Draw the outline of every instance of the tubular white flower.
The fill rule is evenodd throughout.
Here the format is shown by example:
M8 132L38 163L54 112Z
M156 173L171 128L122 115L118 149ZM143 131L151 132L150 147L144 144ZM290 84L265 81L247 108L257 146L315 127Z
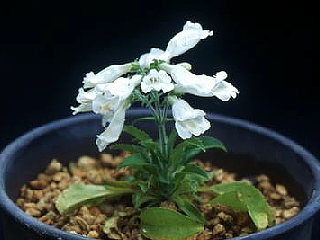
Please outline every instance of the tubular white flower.
M77 107L71 107L71 110L73 110L73 115L75 115L79 113L80 112L84 112L91 111L92 109L92 102L96 97L97 94L96 91L92 90L86 91L82 88L79 88L77 98L76 98L78 103L80 103L81 104Z
M175 126L178 134L182 139L186 139L192 137L192 135L197 136L201 135L202 134L207 130L210 128L210 122L206 119L204 118L205 114L206 113L202 110L197 109L193 109L185 100L174 98L170 99L173 103L172 108L172 113L175 120Z
M97 94L97 92L91 89L92 90L86 91L82 88L79 88L77 97L76 99L78 103L87 103L92 102L95 98Z
M162 49L156 48L151 48L149 53L143 54L139 59L139 65L142 67L149 67L151 63L152 63L154 59L161 60L168 62L168 57L167 53L165 53Z
M109 66L95 75L93 72L88 73L84 78L83 82L84 86L82 87L87 88L91 88L96 86L97 84L113 82L116 79L125 74L129 72L131 68L131 63L127 63L129 64L119 65L113 65Z
M92 103L84 103L80 104L78 107L74 107L72 106L69 108L73 111L72 114L74 115L78 114L80 112L85 112L92 111Z
M120 98L109 93L103 93L105 94L100 93L102 94L98 94L96 98L93 100L92 105L92 111L96 113L97 114L112 116L114 113L114 112L119 106L121 102Z
M174 85L171 81L170 77L166 72L162 70L158 71L155 69L151 69L148 75L146 75L143 79L141 83L141 88L142 92L147 93L153 90L157 91L161 91L161 90L165 93L173 90L174 89Z
M112 115L120 106L132 93L134 89L141 81L141 75L135 75L130 78L123 78L123 77L116 79L113 83L99 84L95 87L95 91L99 93L93 101L92 104L92 109L95 113L100 114L106 116Z
M127 98L132 92L136 86L140 84L142 76L137 74L135 75L134 75L130 78L124 78L122 77L115 80L114 82L110 83L101 84L97 84L95 88L97 92L108 92L115 96L117 96L123 99Z
M187 21L183 28L183 30L175 35L168 43L166 50L164 51L158 48L151 48L149 53L144 54L139 58L139 63L141 67L149 67L154 59L161 60L168 62L172 58L176 56L182 55L184 53L188 50L192 48L201 40L213 35L213 31L203 30L202 26L198 23L194 23Z
M236 98L238 93L239 93L238 89L234 87L231 83L225 81L223 80L227 78L227 73L223 71L217 73L213 77L215 82L214 87L210 90L209 94L203 94L198 96L209 97L210 97L214 96L218 98L223 101L228 101L232 98Z
M181 62L183 63L179 63L176 65L184 67L186 70L191 71L192 69L192 65L191 64L186 62Z
M164 63L160 65L160 68L164 70L170 74L173 80L177 83L175 86L175 92L188 93L198 96L207 97L216 97L223 101L229 101L231 97L235 98L239 92L231 83L224 81L227 77L227 73L223 71L219 72L215 75L211 76L203 75L197 75L193 74L181 66L177 65L172 65Z
M169 57L170 60L173 57L178 56L184 53L188 50L194 47L201 40L213 35L213 31L205 30L203 30L202 26L198 23L193 23L189 21L187 21L183 28L183 30L174 36L168 43L168 44L167 48L165 52Z
M117 141L122 131L125 118L125 113L126 109L130 107L129 97L134 89L141 81L141 75L135 75L130 78L120 78L116 79L113 83L99 84L94 88L99 93L93 101L92 104L92 110L96 113L103 115L103 127L109 122L110 123L103 133L98 136L96 141L99 151L103 151L107 145L116 141Z
M186 69L183 67L179 65L172 65L164 63L160 65L160 68L164 70L169 73L174 81L176 82L175 91L179 92L183 92L189 93L200 96L210 94L210 90L214 87L215 83L215 81L213 81L213 77L208 76L203 74L204 75L197 75L190 72Z
M125 119L125 112L128 107L129 107L127 103L123 102L115 112L110 121L110 123L103 133L97 136L96 143L100 152L102 152L106 147L108 145L118 140L122 132Z

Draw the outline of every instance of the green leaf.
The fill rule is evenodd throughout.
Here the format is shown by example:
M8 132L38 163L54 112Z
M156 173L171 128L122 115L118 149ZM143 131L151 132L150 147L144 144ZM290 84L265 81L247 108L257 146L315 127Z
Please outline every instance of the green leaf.
M108 180L103 183L107 184L104 186L108 187L106 188L111 187L119 188L124 189L122 188L136 189L138 185L142 183L141 181L120 181L116 180L118 181L112 181Z
M182 163L184 163L191 159L196 155L207 150L207 149L216 148L226 151L226 147L222 144L222 142L215 138L208 136L204 136L200 137L193 137L186 140L177 145L173 150L170 156L170 161L177 166L178 165Z
M119 149L133 153L144 153L146 152L145 148L144 148L140 146L135 145L121 144L115 144L109 147L112 149L114 149L119 150Z
M184 162L186 156L186 152L187 148L196 148L200 146L198 145L202 143L198 141L197 138L190 138L180 143L175 147L170 155L169 159L172 164L178 167L179 163Z
M225 151L227 151L226 147L225 147L221 141L213 137L207 136L203 136L196 138L201 141L202 144L197 147L193 148L189 148L187 152L186 153L186 160L189 160L193 158L198 154L202 152L204 152L208 149L216 148Z
M243 212L247 212L248 210L247 206L240 200L239 193L236 191L230 191L232 192L228 192L221 194L223 195L219 195L209 202L214 205L221 205L229 207L236 211Z
M158 200L153 196L152 196L141 190L139 190L135 192L132 197L132 200L135 208L140 208L142 204L148 202L152 200Z
M124 167L128 167L141 166L148 163L145 159L146 158L143 158L141 154L133 154L123 159L123 160L118 166L119 169Z
M168 147L169 153L172 152L173 149L177 139L177 131L174 129L173 129L170 134L168 138Z
M132 125L134 125L138 122L143 121L155 121L156 118L154 117L143 117L135 119L132 121Z
M203 177L207 180L209 180L209 175L204 169L197 165L193 163L188 163L182 171L182 172L189 173L197 174Z
M191 237L200 232L204 230L204 226L187 216L185 216L170 209L158 207L150 207L143 210L140 217L142 222L141 231L144 236L153 240L181 240L186 238Z
M71 213L78 208L82 206L96 206L109 199L112 199L118 196L129 193L133 192L133 189L125 188L120 188L109 186L94 185L76 184L72 184L65 190L59 195L55 203L56 207L61 215L66 215Z
M223 143L219 140L213 137L207 136L202 136L200 137L199 137L202 142L205 149L217 148L223 150L223 151L227 151L227 150Z
M175 201L177 204L179 209L181 210L188 216L194 220L198 222L203 224L205 223L205 219L203 215L201 213L198 208L196 208L188 199L184 199L179 197L175 199Z
M123 131L129 134L135 138L139 143L142 147L142 148L139 149L144 149L144 152L140 152L146 155L147 155L148 151L145 149L143 147L149 149L149 151L154 152L158 152L159 150L159 144L153 141L153 139L145 132L133 126L124 126L124 130ZM129 151L128 149L127 151Z
M156 166L147 162L144 157L140 154L132 154L124 159L118 166L119 169L125 167L133 168L135 169L147 171L153 174L156 174L158 170Z
M151 140L152 140L150 136L145 132L141 130L140 129L133 126L124 126L123 131L127 133L128 134L129 134L135 138L140 141Z
M260 191L253 186L246 182L240 181L234 181L236 182L224 183L211 186L211 190L219 194L224 194L229 193L229 196L233 197L233 200L237 201L234 195L230 194L230 192L236 192L238 199L242 202L244 206L246 206L248 212L252 220L259 230L265 229L269 224L271 225L274 221L274 215L271 209L263 195ZM239 203L232 203L236 206L237 204L239 207ZM231 199L229 199L229 204L231 204Z
M186 194L184 193L191 194L196 193L198 190L200 185L201 185L204 183L205 179L204 177L198 174L182 172L180 172L175 175L175 184L176 182L175 192L178 194Z

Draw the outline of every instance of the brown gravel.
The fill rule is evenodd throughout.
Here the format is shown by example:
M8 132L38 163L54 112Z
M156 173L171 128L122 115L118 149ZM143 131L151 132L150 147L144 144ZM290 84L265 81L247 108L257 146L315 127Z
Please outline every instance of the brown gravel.
M72 183L79 182L90 184L101 184L107 180L118 180L130 173L125 170L115 171L116 167L128 153L124 153L116 157L109 154L102 154L100 159L84 156L80 157L77 163L72 163L67 167L62 165L59 161L55 159L48 165L46 170L38 175L36 179L29 182L22 187L20 196L15 203L29 215L34 217L45 224L51 225L74 234L80 234L91 238L133 240L142 240L146 239L140 233L140 227L139 212L132 207L131 199L127 198L123 198L113 202L109 202L97 207L82 207L71 216L60 216L54 205L55 200L60 193ZM221 206L211 206L199 203L199 207L206 218L205 231L188 240L216 240L246 235L255 232L256 228L246 213L241 213L235 212L228 208ZM276 217L276 224L281 223L294 216L300 211L300 203L290 196L285 186L278 184L273 185L267 175L258 175L252 183L261 190L274 210ZM195 162L214 174L212 183L228 182L236 180L236 175L233 173L226 172L221 169L214 169L211 163L206 163L196 160ZM174 203L166 201L161 203L161 206L176 210L178 210ZM204 200L208 200L213 197L211 194L203 193L199 196ZM109 228L102 231L106 221L108 222Z

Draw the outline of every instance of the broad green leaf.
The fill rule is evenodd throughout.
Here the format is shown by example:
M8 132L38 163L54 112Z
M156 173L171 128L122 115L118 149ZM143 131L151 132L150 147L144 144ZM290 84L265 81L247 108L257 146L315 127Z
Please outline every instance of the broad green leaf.
M224 183L211 186L211 190L219 194L224 194L232 192L237 192L238 197L239 199L247 209L248 212L252 220L259 230L265 229L268 225L274 223L274 215L271 209L263 195L260 191L253 186L246 182L240 181L234 181L236 182Z
M123 131L129 134L135 138L140 141L144 141L150 139L152 140L150 136L147 133L140 129L136 127L132 126L124 126Z
M133 192L133 189L98 185L72 184L65 190L59 195L55 203L56 207L61 215L66 215L71 213L78 208L82 206L93 206L98 205L107 200L112 199L118 196L129 193Z
M247 212L248 210L247 206L240 200L239 193L236 191L230 191L232 192L227 192L220 195L219 195L209 202L212 203L210 204L217 205L217 204L229 207L236 211L243 212Z
M150 207L143 210L140 217L142 222L141 231L144 236L153 240L182 240L191 237L200 232L204 230L203 224L197 222L187 216L185 216L170 209L158 207Z
M124 159L118 166L119 169L125 167L141 170L149 172L153 174L157 174L158 169L157 168L155 165L149 163L143 158L141 154L132 154Z
M198 208L196 208L188 199L184 199L179 197L175 199L175 201L177 204L179 209L181 210L188 216L194 220L198 222L203 224L205 223L205 219L203 215L201 213Z

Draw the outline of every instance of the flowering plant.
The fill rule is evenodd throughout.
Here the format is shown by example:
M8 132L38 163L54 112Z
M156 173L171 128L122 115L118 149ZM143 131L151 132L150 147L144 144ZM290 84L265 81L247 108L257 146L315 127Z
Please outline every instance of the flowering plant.
M202 231L205 220L198 208L193 204L199 192L208 191L214 192L217 196L210 204L220 204L228 206L240 211L247 211L258 229L263 229L273 222L273 216L266 202L259 191L247 183L239 182L206 186L206 182L210 180L210 175L204 169L192 162L193 157L202 151L212 148L218 148L226 151L225 146L216 138L201 135L210 128L210 123L206 118L203 110L193 108L183 98L184 94L191 94L203 97L215 97L225 102L236 97L239 92L232 84L226 81L227 74L222 71L211 76L193 74L189 63L172 64L171 59L184 53L195 46L201 40L213 35L212 31L204 30L200 24L187 21L182 31L176 34L168 43L166 50L154 48L133 62L121 65L112 65L97 73L89 72L84 79L83 87L79 89L77 99L79 106L72 108L74 114L91 111L102 116L102 123L105 128L104 132L97 136L96 145L101 153L107 146L117 141L123 131L133 136L136 144L132 145L122 144L114 144L110 148L124 150L132 153L119 164L118 168L133 168L133 174L130 181L108 182L102 186L77 184L72 185L60 195L56 202L57 209L63 214L67 214L82 205L98 204L109 199L126 194L131 194L134 207L141 210L142 234L151 239L183 239ZM154 140L145 132L133 126L125 126L125 112L134 102L139 102L151 112L152 117L143 120L154 120L158 128L158 139ZM159 203L166 200L173 202L178 206L179 212L159 207ZM166 126L169 120L175 120L175 129L168 135ZM168 113L171 108L173 119L170 119ZM178 136L184 140L176 144ZM180 226L172 228L176 222L180 222Z

